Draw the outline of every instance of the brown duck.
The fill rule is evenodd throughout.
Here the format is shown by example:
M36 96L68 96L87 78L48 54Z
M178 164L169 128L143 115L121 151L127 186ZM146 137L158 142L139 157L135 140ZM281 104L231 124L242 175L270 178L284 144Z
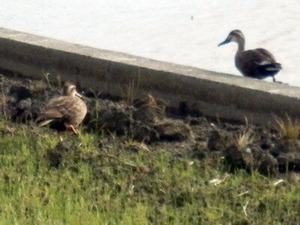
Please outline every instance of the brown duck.
M60 131L71 130L74 134L78 134L76 128L82 121L84 119L87 112L87 108L85 102L81 99L82 97L76 90L75 85L69 82L65 82L63 89L63 96L58 97L50 99L45 108L43 112L41 112L36 121L38 126L43 126L50 123L50 128Z
M237 68L244 76L259 79L264 79L268 77L272 77L274 82L276 81L274 76L282 69L281 64L277 62L272 54L268 50L261 48L250 50L245 50L245 39L243 33L239 30L232 30L226 39L217 46L221 46L230 42L236 42L238 45L238 49L235 56L235 64Z

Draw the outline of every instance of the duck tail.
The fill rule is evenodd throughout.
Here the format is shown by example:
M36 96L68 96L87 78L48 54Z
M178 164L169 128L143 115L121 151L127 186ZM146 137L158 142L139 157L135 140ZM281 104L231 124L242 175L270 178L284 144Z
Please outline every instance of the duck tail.
M270 64L269 68L266 69L268 70L278 70L278 71L282 69L282 67L280 63L274 63Z
M46 125L53 121L53 119L50 119L46 120L48 119L39 118L36 120L37 126L41 127Z
M280 63L269 63L271 64L261 65L262 69L265 69L267 71L278 71L282 69L282 67Z

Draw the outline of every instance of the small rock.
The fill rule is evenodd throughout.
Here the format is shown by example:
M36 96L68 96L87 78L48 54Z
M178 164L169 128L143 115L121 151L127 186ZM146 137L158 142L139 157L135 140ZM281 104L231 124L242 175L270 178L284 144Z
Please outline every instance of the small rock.
M219 131L215 130L211 132L209 139L207 143L207 148L211 151L222 151L228 147L228 146L232 144L233 141L230 141L228 136L220 133Z
M191 145L191 149L190 153L191 157L200 159L204 159L207 158L208 154L207 148L206 147L206 143L204 142L198 142L200 141L196 142L192 147Z
M268 175L276 173L277 171L278 164L276 159L275 158L275 157L268 153L262 153L259 161L258 170L261 174Z
M30 109L32 105L32 101L31 98L25 98L27 99L22 99L17 103L17 107L22 110L29 109Z
M260 144L260 148L263 150L267 150L274 146L273 142L269 139L264 139Z
M159 133L153 128L139 121L136 121L134 124L132 130L131 128L131 132L132 136L135 140L147 143L151 143L159 140Z
M277 143L276 143L274 148L270 151L273 156L277 159L278 163L278 167L280 172L292 171L296 172L300 172L300 141L298 140L283 140Z
M133 119L141 121L145 123L153 123L155 122L163 119L165 115L165 106L164 102L162 102L156 99L151 95L147 95L146 99L138 100L137 99L134 103L134 107L137 109L133 112Z
M145 123L155 123L153 122L157 121L162 118L161 114L158 111L158 109L145 107L140 107L142 108L139 108L133 112L133 119L141 121Z
M158 132L160 140L169 141L183 141L191 137L192 136L192 132L191 127L181 121L177 121L175 120L173 121L169 120L165 120L167 121L164 121L154 125L154 129Z
M223 152L225 159L232 167L232 169L239 168L250 170L253 168L254 162L254 158L252 154L248 152L243 149L240 150L236 145L231 145Z
M30 90L29 89L22 86L12 86L10 89L9 94L15 96L17 102L23 99L32 98L32 94Z
M300 172L300 153L298 152L292 152L284 154L278 156L277 159L279 168L281 172L285 172L287 170L289 171Z
M115 133L118 135L122 135L127 134L129 130L132 123L133 123L132 116L133 107L127 106L122 104L118 104L104 100L98 100L93 102L89 105L90 111L88 116L89 120L84 122L88 124L88 129L97 131L100 129L109 130L107 131Z

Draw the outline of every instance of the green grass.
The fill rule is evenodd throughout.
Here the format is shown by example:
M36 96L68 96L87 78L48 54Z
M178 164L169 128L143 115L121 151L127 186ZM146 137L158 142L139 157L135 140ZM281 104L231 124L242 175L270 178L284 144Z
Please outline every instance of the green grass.
M82 134L78 137L66 136L64 142L66 146L70 146L71 151L61 150L56 152L55 147L59 141L58 137L45 129L31 128L25 126L15 125L2 120L0 126L0 224L105 224L109 225L120 224L124 225L165 224L296 224L300 217L300 195L299 182L286 178L284 182L276 186L272 185L276 179L262 176L257 173L249 174L241 170L228 175L222 162L216 165L188 157L175 157L168 151L148 151L136 144L137 152L129 151L127 147L135 145L134 141L122 143L113 140L109 147L99 147L103 136L96 134ZM59 164L53 164L49 157L52 153L59 159ZM222 180L218 185L210 181L216 178Z

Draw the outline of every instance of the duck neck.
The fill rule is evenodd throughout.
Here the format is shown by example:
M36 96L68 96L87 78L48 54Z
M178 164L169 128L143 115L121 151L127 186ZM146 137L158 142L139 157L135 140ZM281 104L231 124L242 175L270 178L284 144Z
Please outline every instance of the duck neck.
M244 39L240 39L238 43L238 53L245 51L245 40Z

